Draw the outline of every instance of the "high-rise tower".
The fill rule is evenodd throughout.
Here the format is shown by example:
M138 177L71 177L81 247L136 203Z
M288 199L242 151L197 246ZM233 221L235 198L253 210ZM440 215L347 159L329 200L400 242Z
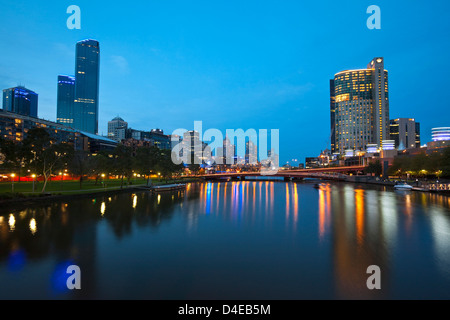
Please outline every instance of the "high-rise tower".
M76 46L75 77L63 76L58 76L58 93L57 116L58 122L66 124L76 129L90 133L97 134L98 130L99 94L99 76L100 50L99 41L88 39L78 42Z
M366 69L348 70L337 73L334 78L330 83L331 138L331 144L332 152L337 152L344 155L345 150L365 150L368 144L375 144L381 149L384 140L389 140L390 125L389 114L389 106L388 71L384 69L384 59L380 57L372 60L368 65Z
M58 78L57 101L57 122L72 127L74 122L74 108L75 86L75 77L71 76L59 75Z
M74 109L74 128L91 133L97 134L98 132L99 91L99 76L100 50L99 41L89 39L78 42L76 46L75 92Z

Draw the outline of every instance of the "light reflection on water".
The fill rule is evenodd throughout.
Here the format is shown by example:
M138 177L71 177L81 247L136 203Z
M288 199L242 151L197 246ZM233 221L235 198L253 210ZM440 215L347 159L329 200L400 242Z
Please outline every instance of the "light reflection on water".
M272 299L347 298L354 299L391 298L450 298L450 201L448 196L410 192L395 192L384 188L322 182L316 189L311 183L261 181L236 181L189 184L185 191L156 194L146 192L68 201L0 211L0 298L20 299L25 298L98 299L121 298L173 299ZM80 292L55 291L55 277L68 262L79 265L83 273L83 288ZM366 288L367 267L374 264L382 269L382 291L372 291Z

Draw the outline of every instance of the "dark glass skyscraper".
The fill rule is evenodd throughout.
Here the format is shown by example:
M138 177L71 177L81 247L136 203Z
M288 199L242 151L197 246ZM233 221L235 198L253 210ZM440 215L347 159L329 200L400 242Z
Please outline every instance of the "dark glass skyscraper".
M98 133L99 88L99 74L100 52L99 41L88 39L77 43L76 48L75 77L63 76L58 76L58 94L57 117L59 123L63 123L81 131L96 134Z
M21 86L7 89L3 89L3 108L4 110L24 115L33 117L37 117L38 109L38 94Z
M57 122L72 127L74 122L74 112L75 86L75 77L71 76L59 75L58 78L57 103Z
M100 50L99 41L89 39L78 42L76 46L75 92L74 109L74 128L91 133L98 134L99 87L99 74Z

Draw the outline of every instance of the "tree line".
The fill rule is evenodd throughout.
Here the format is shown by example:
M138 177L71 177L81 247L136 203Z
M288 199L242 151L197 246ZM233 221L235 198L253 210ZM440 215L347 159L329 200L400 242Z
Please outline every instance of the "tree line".
M446 147L442 152L434 152L430 154L421 153L413 156L400 156L395 158L393 164L389 169L389 174L398 176L408 174L413 177L419 178L420 177L428 177L433 176L439 178L441 177L446 178L450 178L450 147Z
M442 178L450 178L450 146L441 152L435 152L430 154L422 153L413 156L407 155L400 155L395 158L393 164L388 168L388 176L408 176L416 178L433 177ZM382 165L380 161L376 160L368 165L365 170L366 173L373 173L376 175L381 175L382 171Z
M147 179L147 185L150 181L150 175L159 173L161 178L166 180L182 172L183 164L175 165L171 159L171 150L162 150L154 146L146 147L130 147L120 144L112 151L101 151L95 154L81 150L75 150L73 145L65 142L57 143L44 128L34 128L29 130L25 139L20 142L7 140L0 138L0 168L5 172L14 173L19 177L27 176L32 173L43 178L43 193L51 176L66 170L79 178L80 188L82 188L83 181L89 178L95 178L97 184L103 174L119 176L121 180L121 187L125 183L130 184L132 178L135 173L139 174Z

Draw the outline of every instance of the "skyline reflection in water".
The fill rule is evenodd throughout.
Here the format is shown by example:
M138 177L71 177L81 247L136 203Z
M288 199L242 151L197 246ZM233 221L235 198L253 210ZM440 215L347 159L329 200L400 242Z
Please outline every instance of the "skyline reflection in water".
M450 198L442 195L411 192L395 192L384 188L324 182L315 189L311 183L250 181L189 183L185 191L156 194L144 192L36 205L28 208L0 209L0 299L78 299L346 299L437 299L450 297ZM80 265L82 272L82 291L61 290L61 270L69 263ZM366 289L367 269L371 265L379 265L382 273L382 290L374 291Z

